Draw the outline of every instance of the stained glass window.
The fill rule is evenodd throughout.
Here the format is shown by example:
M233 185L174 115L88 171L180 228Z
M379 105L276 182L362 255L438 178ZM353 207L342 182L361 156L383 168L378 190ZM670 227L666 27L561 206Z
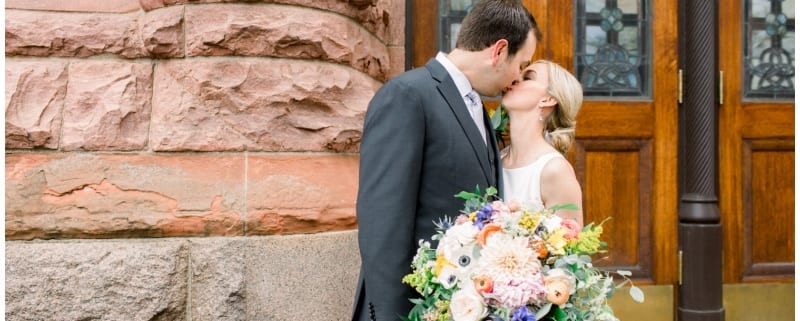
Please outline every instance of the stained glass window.
M575 57L576 74L584 87L584 94L588 97L623 97L646 98L651 97L652 75L652 57L651 34L652 16L648 0L576 0Z
M767 99L794 99L794 79L794 43L795 39L794 32L794 0L744 0L746 22L744 33L745 37L744 46L744 77L743 92L744 98Z
M439 50L446 53L451 51L455 46L457 35L461 27L461 23L474 4L475 0L440 0L439 3L439 43Z

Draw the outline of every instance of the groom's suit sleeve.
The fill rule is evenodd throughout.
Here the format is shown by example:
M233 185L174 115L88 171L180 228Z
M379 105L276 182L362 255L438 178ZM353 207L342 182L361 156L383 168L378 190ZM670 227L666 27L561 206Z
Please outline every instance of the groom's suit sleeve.
M401 283L402 276L411 271L410 264L416 249L417 240L414 240L416 210L425 139L425 120L420 97L408 84L398 81L390 81L379 90L370 103L366 114L360 152L359 187L357 204L358 234L366 296L365 309L374 308L376 321L399 320L399 316L406 316L412 305L408 300L413 294L411 287Z

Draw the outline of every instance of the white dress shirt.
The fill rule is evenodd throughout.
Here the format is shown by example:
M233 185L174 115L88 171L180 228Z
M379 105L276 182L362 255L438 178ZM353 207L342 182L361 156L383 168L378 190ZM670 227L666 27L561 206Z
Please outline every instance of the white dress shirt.
M484 125L484 115L483 106L478 93L474 91L468 79L446 56L443 52L439 52L435 58L440 63L441 63L453 80L461 96L464 101L473 120L483 139L484 144L487 144L486 135L486 129Z

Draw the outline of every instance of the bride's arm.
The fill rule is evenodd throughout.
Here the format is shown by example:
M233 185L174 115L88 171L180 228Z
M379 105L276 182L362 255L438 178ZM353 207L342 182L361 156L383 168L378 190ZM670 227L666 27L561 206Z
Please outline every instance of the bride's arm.
M541 179L541 190L542 200L546 208L556 205L573 204L580 208L576 211L568 210L559 210L556 214L564 218L571 218L575 220L583 227L582 196L582 192L573 168L569 162L563 158L555 158L547 163L542 170Z

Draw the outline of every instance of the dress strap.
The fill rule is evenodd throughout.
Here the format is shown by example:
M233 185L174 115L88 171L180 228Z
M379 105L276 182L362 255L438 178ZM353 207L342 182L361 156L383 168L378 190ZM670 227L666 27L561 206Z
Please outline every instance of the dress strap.
M563 158L563 155L557 152L551 152L553 153L548 153L543 155L536 159L533 163L536 168L537 168L537 172L541 172L541 171L546 164L551 160L555 158Z

